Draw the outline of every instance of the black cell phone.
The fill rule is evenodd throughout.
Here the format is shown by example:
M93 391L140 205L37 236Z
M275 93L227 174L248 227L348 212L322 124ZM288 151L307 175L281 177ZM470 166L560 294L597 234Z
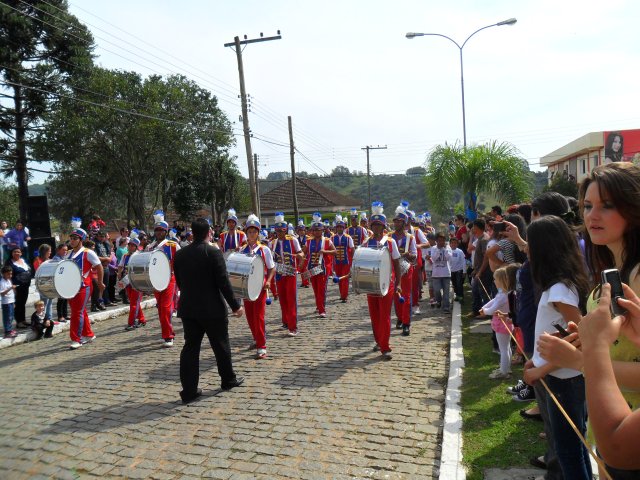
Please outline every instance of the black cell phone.
M621 315L627 313L625 309L618 305L617 300L619 298L624 298L624 295L619 271L616 269L609 269L602 271L601 275L602 279L602 284L607 283L611 284L611 311L614 316Z
M563 327L560 324L554 323L551 325L557 329L560 334L561 337L563 338L568 336L569 334L569 332Z
M504 222L493 222L492 227L494 232L502 232L506 230L506 226Z

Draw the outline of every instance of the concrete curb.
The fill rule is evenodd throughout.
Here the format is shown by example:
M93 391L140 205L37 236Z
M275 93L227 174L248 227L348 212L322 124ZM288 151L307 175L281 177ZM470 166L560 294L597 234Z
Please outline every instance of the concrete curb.
M19 331L18 337L12 338L0 338L0 349L6 348L32 341L36 339L36 334L32 329ZM89 314L89 318L93 324L94 323L117 317L129 313L129 306L125 305L112 309ZM53 335L56 335L69 330L70 326L70 322L65 323L60 323L54 326ZM156 299L152 298L141 302L141 308L145 309L155 307L156 303Z
M445 402L444 424L439 476L439 480L466 480L466 472L462 463L462 423L460 402L461 394L462 374L464 367L464 360L462 342L461 306L458 302L454 302L453 307L450 346L450 367Z

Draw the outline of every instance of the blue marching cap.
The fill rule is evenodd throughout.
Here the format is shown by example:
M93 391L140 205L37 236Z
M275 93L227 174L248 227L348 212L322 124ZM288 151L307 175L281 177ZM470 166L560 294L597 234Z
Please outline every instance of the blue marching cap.
M169 226L167 222L165 221L159 221L154 224L154 230L159 229L166 230L164 231L169 231Z
M386 217L383 213L384 209L384 206L382 202L377 201L372 203L372 214L370 220L370 224L379 223L383 225L386 225Z
M70 236L73 235L78 236L81 240L85 240L87 236L87 232L84 229L80 228L76 228L71 231Z
M137 238L130 238L128 244L132 244L136 246L136 247L140 245L140 240Z
M259 232L261 229L261 223L258 217L254 214L250 214L245 224L245 231L249 228L256 228Z
M276 212L275 215L275 221L274 225L276 228L283 229L287 229L289 224L285 221L285 217L284 212Z

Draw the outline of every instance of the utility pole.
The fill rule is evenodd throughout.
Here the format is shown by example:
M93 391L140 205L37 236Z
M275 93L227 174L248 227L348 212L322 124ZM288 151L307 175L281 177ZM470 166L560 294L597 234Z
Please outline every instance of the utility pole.
M244 74L241 45L245 45L251 43L282 39L279 29L277 35L270 37L263 37L262 32L259 38L248 40L246 34L242 42L238 36L234 37L234 42L224 44L225 47L234 47L237 57L240 85L240 89L243 129L247 159L252 208L256 215L260 217L259 205L257 191L257 179L254 173L253 158L250 137L250 132L248 114L246 89L245 88Z
M292 197L294 209L294 225L297 225L299 215L297 197L296 177L295 172L295 161L294 157L295 153L295 149L293 140L292 125L292 120L291 116L288 116L288 125L290 145L291 172L292 184Z
M261 207L260 204L260 193L259 184L258 163L258 155L254 153L254 164L255 180L256 186L257 204L258 206L257 211L260 212ZM260 213L257 213L256 214L260 219Z
M370 163L369 154L370 150L383 149L387 149L387 146L382 147L378 145L377 147L369 146L363 147L360 149L365 150L366 150L367 162L367 173L368 195L368 203L369 207L372 204L371 199L371 188Z

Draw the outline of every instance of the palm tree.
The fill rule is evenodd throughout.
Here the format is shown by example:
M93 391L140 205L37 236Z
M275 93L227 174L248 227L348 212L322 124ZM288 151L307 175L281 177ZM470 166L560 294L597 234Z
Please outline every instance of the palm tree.
M446 213L451 206L453 194L462 189L468 218L475 214L478 193L492 194L499 202L514 203L529 198L533 187L533 178L526 161L515 147L507 142L492 141L486 144L464 147L456 142L454 145L438 145L429 153L425 166L427 171L425 181L428 196L433 209L441 213Z

